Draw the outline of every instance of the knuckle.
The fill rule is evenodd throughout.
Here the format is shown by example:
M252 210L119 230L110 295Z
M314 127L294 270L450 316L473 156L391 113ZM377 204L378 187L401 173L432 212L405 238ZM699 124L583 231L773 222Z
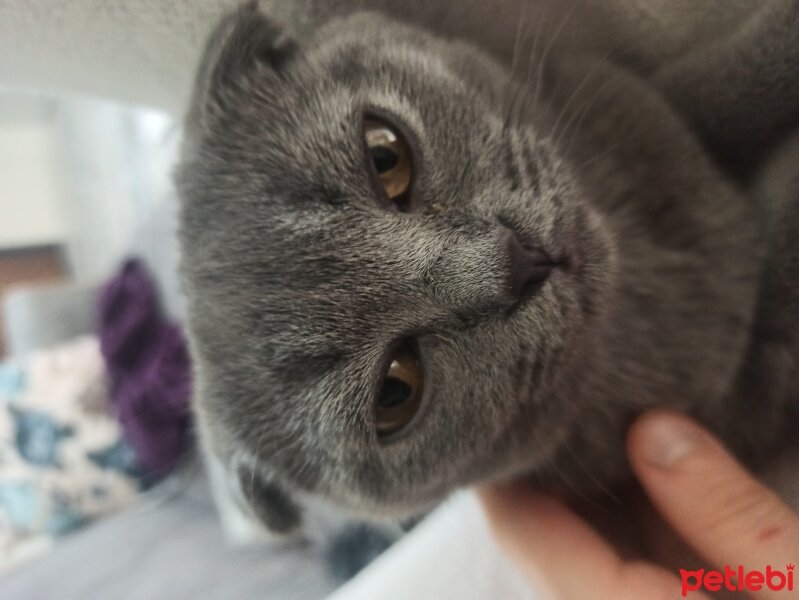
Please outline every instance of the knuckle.
M739 536L746 530L755 529L768 518L772 511L769 495L754 481L748 480L742 485L728 485L719 489L715 496L710 497L706 507L706 530L710 533L717 535L734 535Z

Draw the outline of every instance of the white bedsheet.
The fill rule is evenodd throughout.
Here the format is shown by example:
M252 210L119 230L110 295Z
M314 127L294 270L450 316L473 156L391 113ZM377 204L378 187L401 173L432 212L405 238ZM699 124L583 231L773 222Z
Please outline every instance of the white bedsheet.
M329 600L542 600L536 592L502 553L490 535L484 516L474 494L465 492L457 495L438 509L401 540L372 563L352 580L330 596Z

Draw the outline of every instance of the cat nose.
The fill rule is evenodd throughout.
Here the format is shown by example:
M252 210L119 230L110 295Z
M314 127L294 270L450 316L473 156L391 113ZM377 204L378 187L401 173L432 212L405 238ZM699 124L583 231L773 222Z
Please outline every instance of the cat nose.
M536 290L548 277L556 264L544 251L530 245L521 240L516 232L511 229L506 229L503 233L502 243L509 267L509 289L514 301L521 299L525 293Z

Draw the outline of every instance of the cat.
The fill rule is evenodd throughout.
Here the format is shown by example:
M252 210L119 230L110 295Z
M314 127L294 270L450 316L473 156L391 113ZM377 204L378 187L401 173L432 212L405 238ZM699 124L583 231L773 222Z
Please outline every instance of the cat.
M629 421L649 407L668 406L693 414L752 465L769 458L796 425L799 283L799 181L794 167L799 138L789 136L799 122L799 22L797 2L777 1L721 39L657 56L613 51L615 41L596 35L582 52L561 52L557 26L538 24L500 9L505 35L493 25L433 28L442 4L426 3L428 22L415 23L384 4L305 2L277 5L248 3L224 19L210 39L199 69L176 180L181 200L182 277L188 302L188 330L195 367L197 424L221 504L234 508L231 527L253 516L275 535L292 536L308 530L312 515L329 511L375 520L396 520L423 513L459 487L525 476L542 489L594 494L629 478L622 440Z

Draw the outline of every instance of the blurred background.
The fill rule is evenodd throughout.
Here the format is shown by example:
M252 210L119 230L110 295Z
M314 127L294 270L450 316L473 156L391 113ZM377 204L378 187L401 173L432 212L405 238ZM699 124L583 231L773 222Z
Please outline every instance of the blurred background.
M174 230L175 197L169 179L177 148L177 128L167 116L157 112L130 108L99 100L53 98L0 92L0 285L0 299L8 316L9 297L13 307L15 294L48 286L70 284L77 290L99 285L129 255L144 255L170 287L165 299L170 311L179 311L171 285L176 281L166 272L175 269ZM0 326L0 356L26 352L34 340L25 338L30 332L5 321Z
M189 378L188 354L176 319L181 311L176 273L176 201L170 177L178 142L178 128L161 113L86 98L74 99L0 92L0 452L0 572L9 571L51 546L61 536L122 508L169 472L187 450ZM171 396L155 389L161 384L181 395L176 406L165 412ZM173 447L164 447L160 440L172 427Z
M323 598L386 545L365 545L366 557L335 549L255 543L236 546L224 535L197 452L190 414L191 381L190 358L182 327L183 306L177 274L177 202L172 177L180 141L180 124L164 113L85 97L50 97L0 91L0 600L250 599L295 600Z

